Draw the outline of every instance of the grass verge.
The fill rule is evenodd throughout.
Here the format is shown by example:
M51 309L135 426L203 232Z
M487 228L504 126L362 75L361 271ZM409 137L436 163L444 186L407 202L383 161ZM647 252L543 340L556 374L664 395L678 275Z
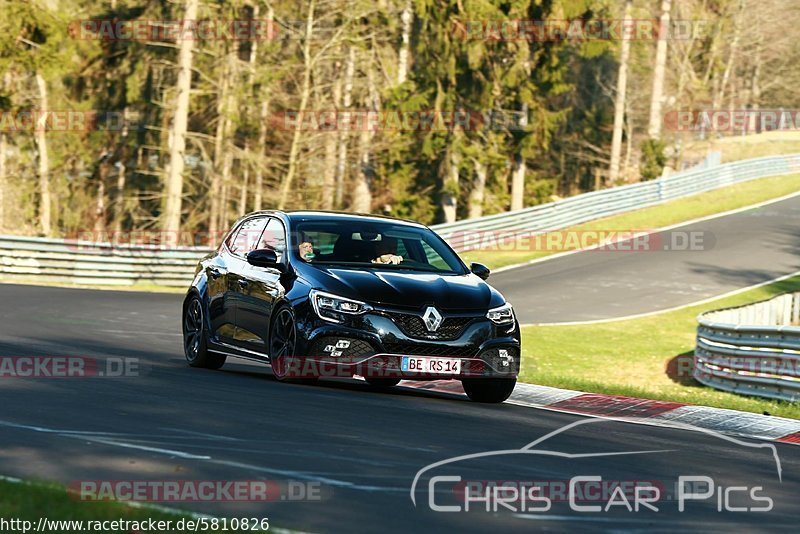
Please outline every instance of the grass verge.
M586 223L562 230L579 232L594 231L619 231L626 230L645 231L663 227L752 205L800 191L800 174L759 179L714 190L671 201L666 203ZM482 263L493 269L526 262L574 248L566 247L558 250L524 250L520 251L482 250L470 251L460 255L466 263L477 262Z
M744 136L730 136L718 138L711 137L705 140L689 140L685 143L684 154L684 159L700 159L710 152L717 151L721 152L722 162L729 162L760 157L796 153L800 152L800 132L790 131L774 131Z
M113 521L122 520L143 522L151 519L155 521L171 521L174 527L182 518L186 519L190 517L152 509L130 507L117 502L81 502L70 496L62 485L38 483L15 483L0 479L0 517L6 520L15 519L23 521L30 521L35 529L40 518L44 517L49 520L96 521ZM79 527L62 524L58 529L54 524L45 532L60 533L71 533L77 531ZM121 530L107 529L102 532L130 533L130 529ZM179 531L172 528L173 533Z
M595 393L613 394L709 406L800 419L800 404L745 396L715 390L677 372L677 357L691 357L694 349L698 313L762 300L783 292L800 291L800 276L708 303L648 317L588 325L534 326L524 327L522 331L523 360L520 381Z

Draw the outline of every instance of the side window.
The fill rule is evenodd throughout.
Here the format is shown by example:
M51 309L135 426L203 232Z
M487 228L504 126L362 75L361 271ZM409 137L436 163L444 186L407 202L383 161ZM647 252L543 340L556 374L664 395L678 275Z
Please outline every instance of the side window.
M400 239L399 241L398 239L397 247L396 251L397 255L401 256L406 259L409 259L410 257L408 250L406 248L404 239Z
M241 228L241 224L238 226L230 233L225 241L225 245L228 249L232 250L233 244L238 233Z
M232 241L227 244L232 253L239 256L243 256L255 247L267 222L267 217L258 217L244 221Z
M286 248L286 239L284 226L278 219L270 218L264 229L257 247L259 249L272 249L277 252L278 262L282 261Z
M449 267L442 257L425 241L421 241L422 247L426 256L427 262L434 267L441 270L448 270Z

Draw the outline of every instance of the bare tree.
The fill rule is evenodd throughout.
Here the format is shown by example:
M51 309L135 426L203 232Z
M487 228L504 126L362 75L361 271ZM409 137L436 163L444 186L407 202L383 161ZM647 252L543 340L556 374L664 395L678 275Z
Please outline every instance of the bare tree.
M51 235L51 203L48 150L46 128L35 128L35 141L37 146L38 156L38 168L40 201L39 208L39 223L41 231L45 236ZM39 95L40 106L43 111L48 109L48 101L47 84L41 73L37 72L35 77Z
M745 12L743 0L739 0L737 12L734 17L734 32L730 44L728 57L723 75L719 83L718 91L715 92L713 103L713 108L716 109L723 105L726 92L737 57L737 53L742 31L742 19Z
M397 83L401 84L405 82L407 78L409 60L410 38L411 28L413 20L413 5L411 0L406 0L401 16L402 29L400 49L398 56L398 62Z
M335 194L334 204L336 208L342 206L343 198L344 185L347 169L347 146L349 135L348 130L345 128L339 132L339 149L336 175ZM355 69L355 47L350 45L346 62L344 86L342 100L342 108L345 113L348 111L352 103L352 99L353 81Z
M6 156L8 151L7 142L7 138L5 132L0 132L0 231L3 231L5 218L5 193L7 185Z
M310 0L308 5L303 46L303 78L300 96L300 105L297 112L301 118L306 111L311 90L311 77L313 66L311 51L314 23L315 0ZM288 199L294 177L297 171L297 161L300 147L301 129L297 127L293 133L293 137L290 148L288 166L288 170L281 184L278 209L284 209Z
M661 0L660 33L657 42L650 107L650 113L648 131L648 136L653 139L660 138L662 123L662 105L666 64L668 48L668 36L670 21L671 0Z
M630 52L630 39L623 35L620 46L620 62L618 71L616 92L614 106L614 119L612 137L611 157L609 171L609 183L614 184L619 176L623 132L626 103L627 78L628 64ZM623 27L629 27L631 20L631 16L632 0L625 0L623 20Z
M166 186L166 197L163 228L165 232L175 234L180 230L182 205L184 159L185 155L185 140L188 127L188 117L190 98L192 71L193 47L193 39L184 38L180 40L179 51L175 109L171 129L171 139L169 159L169 168ZM193 21L197 19L198 5L198 0L186 0L183 20Z
M511 195L511 203L510 210L514 211L522 209L524 205L524 201L525 179L527 171L527 165L524 157L520 151L514 156L512 172ZM527 104L521 105L521 126L527 126L527 120L529 109Z
M470 192L469 203L468 217L471 218L481 217L483 213L483 207L485 188L487 176L487 166L476 157L473 161L474 170L475 174L473 180L472 188Z
M455 146L451 145L449 156L446 161L447 168L447 172L443 189L441 195L440 203L442 210L445 223L455 222L457 214L457 195L459 184L459 167L461 160L461 155L458 151Z

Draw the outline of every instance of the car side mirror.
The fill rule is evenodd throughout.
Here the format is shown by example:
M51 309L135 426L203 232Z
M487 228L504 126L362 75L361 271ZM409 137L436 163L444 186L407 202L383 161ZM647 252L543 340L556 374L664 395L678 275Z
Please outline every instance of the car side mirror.
M482 264L478 263L472 263L470 267L470 271L481 279L486 280L489 278L491 272L489 268Z
M258 249L250 252L246 255L246 259L249 264L258 267L275 269L281 272L286 272L285 264L279 263L276 251L269 249Z

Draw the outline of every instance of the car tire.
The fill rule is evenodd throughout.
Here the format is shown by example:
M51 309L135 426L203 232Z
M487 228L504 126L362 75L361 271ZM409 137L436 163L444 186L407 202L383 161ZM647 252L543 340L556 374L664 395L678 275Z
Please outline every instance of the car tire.
M188 364L193 367L212 369L220 369L226 361L226 355L208 352L208 338L203 305L199 297L195 295L190 298L185 307L182 327L184 351Z
M308 384L316 382L317 377L292 377L288 371L288 367L294 356L297 338L294 314L289 306L283 305L277 309L272 318L270 329L269 348L270 362L274 376L279 382L302 383Z
M474 378L462 380L462 384L467 395L472 401L484 403L501 403L508 399L515 388L516 382L516 378Z
M393 387L397 385L401 380L401 378L387 378L377 377L375 378L365 378L366 382L371 386L375 388L385 389Z

